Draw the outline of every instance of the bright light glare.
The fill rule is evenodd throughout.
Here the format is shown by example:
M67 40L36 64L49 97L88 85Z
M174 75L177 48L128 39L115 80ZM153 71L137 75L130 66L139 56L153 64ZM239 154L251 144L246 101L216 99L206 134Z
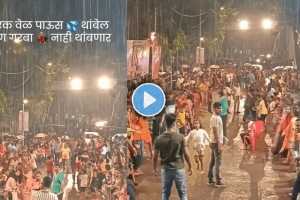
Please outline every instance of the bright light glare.
M204 38L202 37L200 37L200 41L204 41Z
M13 41L18 44L21 43L21 39L19 38L17 38Z
M272 21L269 19L264 19L262 22L262 27L265 29L271 29L272 27Z
M52 66L52 63L50 62L49 61L48 66Z
M25 98L23 101L24 104L27 104L28 102L27 98L26 100Z
M267 56L267 58L271 58L271 54L267 54L266 58Z
M259 62L262 60L258 59L256 61L257 63L261 63Z
M99 121L98 122L97 121L95 125L97 126L95 127L102 127L106 125L107 121Z
M74 90L81 90L82 88L82 80L78 78L74 78L71 82L71 89Z
M110 79L107 77L101 77L103 78L99 78L98 83L98 87L101 89L110 89L112 86L111 79Z
M241 30L244 30L249 29L249 22L246 20L242 20L239 22L239 26Z

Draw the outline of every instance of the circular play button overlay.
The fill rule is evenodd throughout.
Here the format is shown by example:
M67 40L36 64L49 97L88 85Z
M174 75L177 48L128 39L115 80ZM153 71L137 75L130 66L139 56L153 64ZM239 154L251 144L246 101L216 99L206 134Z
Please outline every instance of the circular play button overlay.
M137 113L138 113L143 116L150 117L154 116L160 113L164 107L165 105L165 96L163 90L158 86L154 84L150 83L146 83L141 85L137 88L135 90L132 97L132 102L133 106Z

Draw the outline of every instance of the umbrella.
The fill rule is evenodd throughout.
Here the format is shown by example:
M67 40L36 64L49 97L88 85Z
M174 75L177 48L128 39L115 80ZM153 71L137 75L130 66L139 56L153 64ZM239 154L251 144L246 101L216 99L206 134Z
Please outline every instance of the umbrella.
M219 69L221 67L217 65L212 65L208 68L211 69Z
M20 140L23 140L25 137L22 135L17 135L16 138Z
M43 133L38 133L40 134L35 135L35 138L43 138L47 137L47 134Z

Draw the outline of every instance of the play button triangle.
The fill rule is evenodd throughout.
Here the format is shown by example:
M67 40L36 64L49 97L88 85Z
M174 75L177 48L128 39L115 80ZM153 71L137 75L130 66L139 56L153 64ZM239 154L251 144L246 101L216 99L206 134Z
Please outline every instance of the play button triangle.
M151 105L155 102L156 102L156 99L148 93L146 92L144 92L144 106L142 107L146 108Z

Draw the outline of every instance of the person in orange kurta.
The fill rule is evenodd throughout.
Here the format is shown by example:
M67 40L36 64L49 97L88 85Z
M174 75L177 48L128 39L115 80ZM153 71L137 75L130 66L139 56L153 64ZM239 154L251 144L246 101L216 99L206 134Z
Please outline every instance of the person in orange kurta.
M282 163L289 163L291 159L292 153L291 151L292 145L295 139L296 127L296 123L297 117L293 117L290 122L288 126L286 128L282 134L282 136L285 136L282 147L281 148L280 153L287 149L288 151L287 157L285 161Z
M278 155L284 151L288 146L290 142L290 137L291 133L290 132L290 128L292 120L294 117L291 113L291 107L286 105L284 111L285 113L282 118L280 123L277 128L276 133L276 135L274 141L274 147L273 153L274 155ZM288 163L286 161L290 159L288 158L284 163ZM289 154L288 157L290 156Z
M142 140L145 141L143 142L149 145L149 149L151 157L152 159L153 157L152 139L151 134L149 128L148 122L145 117L142 117L142 115L139 119L139 125L141 133Z

